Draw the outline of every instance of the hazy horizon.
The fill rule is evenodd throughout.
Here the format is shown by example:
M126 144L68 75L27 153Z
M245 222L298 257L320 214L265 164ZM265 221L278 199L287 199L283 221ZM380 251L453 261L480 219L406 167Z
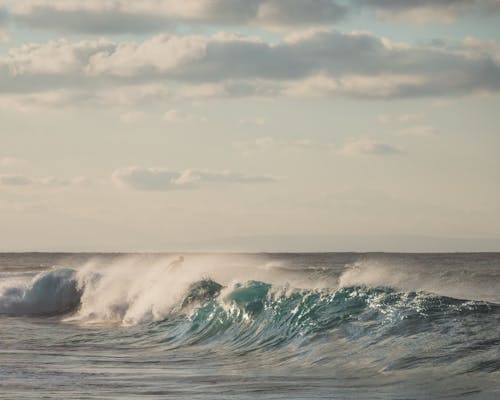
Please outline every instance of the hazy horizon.
M0 253L27 253L31 252L64 253L76 253L80 252L89 253L191 253L195 254L212 253L338 253L346 252L361 253L461 253L496 253L500 247L500 239L470 238L455 238L415 236L339 236L317 235L306 236L294 235L287 236L253 237L249 236L231 237L224 237L200 243L167 243L163 246L155 248L136 248L133 244L109 246L90 246L86 247L78 246L35 248L0 249Z

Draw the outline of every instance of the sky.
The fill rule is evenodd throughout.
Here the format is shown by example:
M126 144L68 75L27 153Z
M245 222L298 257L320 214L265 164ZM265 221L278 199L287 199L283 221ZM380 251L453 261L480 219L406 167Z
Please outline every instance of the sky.
M500 0L351 0L85 0L0 0L0 251L500 251Z

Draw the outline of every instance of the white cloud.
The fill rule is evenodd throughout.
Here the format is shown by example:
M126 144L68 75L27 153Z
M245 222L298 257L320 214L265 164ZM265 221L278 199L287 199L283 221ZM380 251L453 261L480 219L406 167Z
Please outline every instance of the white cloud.
M224 84L214 83L206 83L204 84L188 84L181 87L178 93L181 97L193 99L207 99L217 97L224 97L229 96L225 88Z
M168 87L162 83L141 83L133 85L121 85L99 88L92 92L84 89L82 97L87 99L93 97L98 104L106 106L114 106L119 107L141 105L165 102L172 99L173 95Z
M377 119L379 123L386 125L392 125L398 129L397 134L403 136L436 136L439 132L435 127L425 121L427 117L425 113L410 113L408 114L385 114L379 115Z
M312 148L316 144L313 140L305 138L287 140L279 139L269 136L257 137L254 141L243 141L232 143L237 150L241 151L244 156L250 156L261 153L271 152L271 154L276 154L276 152L287 152L308 149Z
M454 105L458 102L458 99L456 98L446 98L444 99L439 99L432 102L432 106L435 108L445 108L450 107Z
M173 109L166 111L163 117L164 120L168 122L175 122L183 119L183 115L180 111Z
M411 126L401 130L400 133L401 135L410 136L434 136L439 134L439 132L436 128L431 125L425 124L421 125L417 125Z
M348 34L327 30L319 30L297 41L270 43L236 35L188 36L161 35L139 42L111 42L104 40L71 42L64 40L24 45L10 50L7 55L0 57L0 106L13 108L41 104L57 106L84 102L111 105L122 105L161 101L177 96L193 98L216 97L332 96L347 96L363 98L397 98L473 94L481 92L491 93L500 91L500 65L496 60L496 48L491 43L479 45L464 44L460 47L443 48L402 45L362 32Z
M314 143L312 140L308 139L300 139L292 141L292 144L297 146L304 147L310 147L314 145Z
M291 81L284 90L286 94L299 97L308 96L348 96L368 98L386 98L402 96L404 91L418 91L418 88L429 85L430 78L420 75L415 74L411 75L401 74L383 74L374 76L366 75L347 75L342 77L336 78L325 75L318 75L299 81Z
M382 114L377 117L378 122L382 124L390 124L399 123L403 124L421 121L425 119L426 117L425 113L411 113L407 114Z
M261 117L256 117L258 118L240 119L239 123L242 125L253 126L259 126L257 127L263 126L266 124L266 120L265 119Z
M128 111L130 112L121 113L119 117L122 122L127 123L129 124L134 123L141 121L145 118L146 114L144 112L140 111Z
M16 174L5 174L0 176L0 186L7 187L38 187L61 188L78 185L86 185L90 182L88 178L80 176L69 178L61 178L52 176L42 177L34 177Z
M53 109L61 109L78 105L86 105L90 106L94 105L117 108L121 109L127 107L142 105L147 105L164 102L172 100L173 95L164 84L149 83L147 84L140 84L90 89L84 85L80 88L74 88L47 90L32 92L17 92L0 93L0 109L6 109L24 112ZM132 110L121 114L120 119L124 122L131 122L132 119L138 120L140 117L140 113Z
M480 39L470 36L469 36L464 39L463 43L463 47L462 51L468 54L472 57L477 57L483 55L487 55L493 57L497 63L500 63L500 44L494 40L486 40Z
M200 36L189 36L183 37L179 36L162 34L154 37L142 43L124 42L117 45L112 52L103 51L95 52L89 59L86 68L86 73L90 75L112 75L127 77L150 71L164 73L178 69L187 64L194 62L204 56L206 51L207 42L205 38Z
M27 112L35 110L50 109L56 108L58 109L91 100L92 93L71 89L58 89L56 90L48 90L39 92L27 93L0 93L0 109L4 109L15 110L21 112Z
M92 182L88 177L84 176L74 176L76 177L72 177L69 181L71 185L79 185L83 186L90 185Z
M372 156L387 156L400 155L404 153L399 147L369 139L358 139L347 143L338 151L339 154L347 156L369 155Z
M189 169L181 171L172 170L164 168L150 168L128 167L115 170L112 175L112 180L117 187L128 187L136 190L149 191L165 191L190 188L211 184L234 184L263 183L274 182L273 178L265 176L251 176L227 171L219 172L204 170Z
M28 44L24 44L16 48L10 48L7 57L2 60L0 64L7 68L8 72L11 77L37 75L59 75L82 74L85 70L90 68L90 59L96 55L103 54L107 54L114 49L115 45L105 40L88 40L76 42L70 42L64 39L59 40L54 40L41 44L36 43Z
M266 137L262 137L258 138L255 140L255 144L259 149L263 150L267 150L271 149L274 145L275 144L275 140L271 137L267 136Z
M206 122L208 118L192 114L189 114L183 111L175 109L170 109L164 113L163 118L166 121L170 123L183 122L194 122L199 123Z

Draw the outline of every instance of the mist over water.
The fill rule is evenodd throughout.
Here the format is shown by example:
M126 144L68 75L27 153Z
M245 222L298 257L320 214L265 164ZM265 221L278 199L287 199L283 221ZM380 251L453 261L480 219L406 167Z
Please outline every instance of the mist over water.
M42 395L69 398L123 398L146 395L177 398L479 398L498 398L500 390L500 254L330 254L187 254L181 263L173 264L179 255L131 254L0 254L0 398L38 398Z

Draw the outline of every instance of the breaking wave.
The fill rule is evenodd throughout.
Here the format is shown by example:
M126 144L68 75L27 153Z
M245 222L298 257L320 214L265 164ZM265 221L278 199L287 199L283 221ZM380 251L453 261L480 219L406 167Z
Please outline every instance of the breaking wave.
M143 327L148 341L159 341L177 346L208 343L215 340L224 343L225 348L248 351L313 340L337 329L346 329L354 335L370 337L392 335L399 336L435 328L444 321L463 319L470 315L500 318L500 305L473 297L451 297L427 290L430 284L425 276L418 279L395 273L386 268L361 264L348 266L339 276L308 279L291 271L287 271L288 281L284 283L282 272L268 266L253 271L237 268L229 272L225 269L211 268L209 277L203 276L198 269L189 267L167 272L163 264L141 267L134 261L122 262L103 268L93 262L76 269L55 268L38 274L27 281L22 275L3 280L0 289L0 314L15 315L61 315L65 322L80 324L104 324Z
M13 279L4 282L0 290L0 314L19 315L38 315L59 314L74 310L80 303L81 292L76 279L76 271L69 269L53 269L55 270L45 271L37 275L30 282L25 283L19 279Z
M186 398L231 397L237 385L244 398L286 396L297 393L300 398L331 398L333 394L340 398L372 398L374 393L380 398L498 398L500 302L500 256L496 254L452 255L343 254L187 255L184 260L163 255L83 254L4 256L8 261L0 264L0 346L3 358L0 374L7 388L48 387L47 396L53 396L54 379L70 387L74 396L88 396L89 390L97 387L96 397L102 398L103 383L109 383L104 394L116 397L169 396L184 393ZM122 396L116 390L125 384L131 391ZM262 392L263 387L273 387L272 391Z

